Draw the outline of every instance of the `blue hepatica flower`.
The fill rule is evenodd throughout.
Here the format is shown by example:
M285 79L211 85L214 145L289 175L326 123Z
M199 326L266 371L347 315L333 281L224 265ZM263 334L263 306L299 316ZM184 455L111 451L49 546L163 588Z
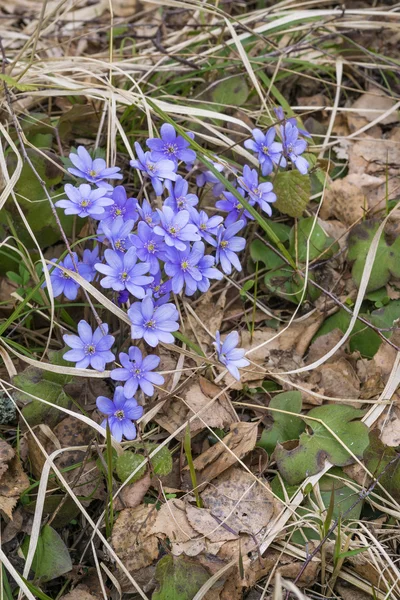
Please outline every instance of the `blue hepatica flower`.
M203 242L199 242L193 245L193 250L188 244L184 251L173 248L169 248L167 252L167 256L164 269L167 275L171 276L172 290L175 293L180 293L186 284L186 295L190 296L196 292L198 287L197 282L201 281L202 277L197 265L200 260L204 255L205 248Z
M67 299L72 301L76 299L80 285L80 284L76 282L66 273L65 273L59 268L55 267L50 274L53 296L57 297L64 294ZM88 281L90 281L90 271L87 266L80 262L77 255L74 251L72 254L74 259L73 261L70 255L67 255L64 260L57 263L57 259L52 259L51 263L56 263L65 268L76 272L74 264L75 261L78 271L78 273ZM53 268L52 265L46 265L49 270ZM42 286L43 288L47 287L46 281Z
M248 211L244 209L244 207L234 194L230 192L223 192L224 199L216 201L216 207L221 210L228 212L228 214L225 220L225 226L228 226L234 223L240 219L246 223L247 219L254 220L254 219ZM243 189L239 187L237 190L242 197L245 198L245 193ZM252 197L247 200L252 207L255 203L255 201Z
M117 442L121 442L123 436L129 440L134 440L137 434L135 425L132 421L140 418L143 414L144 408L137 403L135 398L127 399L124 394L122 386L120 386L115 389L113 400L103 396L99 396L96 401L97 408L106 416L101 425L105 430L108 422L111 434Z
M258 159L262 169L262 174L265 176L270 174L273 170L274 164L278 164L283 167L286 167L286 160L282 154L283 148L282 144L274 141L275 139L276 133L274 128L270 128L265 134L259 129L254 129L252 132L254 139L249 139L244 142L244 146L248 149L258 153Z
M197 284L199 291L204 293L209 289L210 285L210 279L222 280L223 274L216 268L214 267L215 263L215 258L211 255L204 255L199 262L197 266L202 277L202 278ZM197 242L192 246L194 247L203 242Z
M114 361L114 355L110 350L114 343L114 337L108 334L108 324L103 324L93 332L89 324L82 319L78 324L78 335L67 334L62 337L67 346L73 348L62 356L66 361L76 362L76 368L86 368L90 366L99 371L104 371L106 363Z
M96 275L95 263L99 263L99 246L96 246L92 251L89 249L85 249L83 253L82 266L83 271L84 269L85 275L85 279L91 283Z
M243 177L238 180L240 184L249 194L251 199L260 205L261 209L270 216L272 215L272 211L270 204L276 201L276 195L272 192L273 188L272 184L269 182L259 183L256 169L252 169L246 164L243 169Z
M149 202L145 199L144 199L141 206L138 205L137 209L141 220L145 222L148 226L152 228L160 222L160 218L156 210L153 210Z
M300 156L307 148L307 143L304 139L299 139L299 130L296 125L288 121L281 128L281 133L283 144L283 150L285 155L295 166L302 175L307 174L309 167L309 163L304 157Z
M158 213L160 218L160 223L154 227L154 233L163 237L167 246L174 247L179 250L186 250L186 241L198 241L201 239L196 226L189 222L190 216L189 212L184 210L180 211L176 214L174 212L170 207L164 206L162 210L158 209Z
M125 254L120 254L108 248L104 254L107 264L99 263L95 265L96 270L101 273L107 275L100 282L101 286L106 289L110 288L116 291L128 290L134 297L141 299L145 297L145 293L144 286L152 282L153 278L145 275L149 272L149 262L137 263L137 257L135 248L131 247Z
M171 303L164 304L161 306L156 307L154 301L148 295L140 302L135 303L128 309L128 315L132 324L131 335L132 339L144 339L150 346L155 347L159 342L168 343L174 343L174 338L171 332L179 330L179 314L175 306Z
M112 200L112 204L106 207L103 214L99 218L101 222L100 226L105 224L110 227L113 222L119 217L123 219L123 221L131 221L135 222L139 218L137 207L138 202L136 198L128 198L124 186L117 186L113 189L111 198Z
M176 168L176 165L174 161L166 159L155 161L151 158L151 153L149 152L144 153L139 143L135 142L135 148L138 158L137 160L131 160L130 165L146 174L150 179L154 190L157 196L161 195L163 191L163 183L165 179L175 181L177 176L175 172Z
M211 236L216 236L218 231L218 226L223 222L223 217L217 215L209 217L205 211L198 211L194 208L189 209L190 218L190 222L197 226L198 232L202 238L208 242L211 246L216 246L216 240Z
M57 201L54 205L60 208L64 208L65 215L77 215L82 218L90 216L95 219L100 219L105 212L104 208L112 204L114 201L106 196L107 190L103 188L92 189L89 184L81 184L78 188L70 184L66 184L64 190L68 198Z
M122 217L118 217L109 225L102 223L101 229L114 250L121 254L125 253L132 245L131 235L134 225L134 221L132 220L124 221Z
M160 271L160 265L159 260L165 261L166 245L162 236L156 234L152 228L148 226L145 222L141 221L138 225L137 230L137 235L132 235L131 240L136 249L137 256L142 261L148 262L150 266L149 274L154 275Z
M216 265L221 264L222 270L227 274L231 274L232 270L232 264L235 269L240 272L242 269L241 265L236 253L244 249L246 242L245 238L236 236L236 233L242 229L245 223L241 220L225 228L225 227L221 225L218 232L216 258Z
M75 167L67 168L70 173L78 177L83 178L92 183L98 183L106 179L122 179L122 174L119 173L120 169L121 168L115 167L106 168L106 160L99 158L93 159L88 152L82 145L77 148L77 154L73 153L69 153L69 158Z
M196 183L198 187L203 187L207 183L213 183L213 194L218 197L222 192L225 188L224 184L209 170L205 167L200 167L201 172L196 178ZM224 166L220 163L216 162L213 162L213 166L218 172L222 172L224 170Z
M190 163L194 161L196 157L196 153L189 148L190 143L181 136L177 136L174 127L166 122L160 129L161 139L155 138L150 138L146 142L151 151L151 157L155 162L164 159L168 159L173 161L177 164L180 160L186 163ZM195 134L188 132L188 136L193 139Z
M172 290L172 283L170 279L163 281L160 270L158 273L154 274L154 278L153 282L148 285L147 289L149 292L156 300L163 299L162 303L168 302L170 294Z
M225 341L221 344L220 333L218 330L216 333L216 341L212 343L216 349L218 360L227 368L230 373L236 380L240 381L240 374L238 368L247 367L250 363L248 360L244 358L245 350L243 349L236 348L239 342L239 336L237 331L232 332L226 337Z
M190 210L190 208L198 204L199 198L194 194L188 193L188 189L189 185L187 181L180 176L178 176L174 185L171 181L166 181L165 185L170 195L166 199L163 206L169 206L175 212L182 210Z
M143 357L139 348L131 346L128 353L120 353L119 358L122 368L116 368L112 370L110 375L113 380L125 382L123 389L126 398L132 398L139 387L148 396L152 396L154 392L153 384L160 385L164 384L164 378L158 373L151 372L158 367L161 359L155 355L150 355Z

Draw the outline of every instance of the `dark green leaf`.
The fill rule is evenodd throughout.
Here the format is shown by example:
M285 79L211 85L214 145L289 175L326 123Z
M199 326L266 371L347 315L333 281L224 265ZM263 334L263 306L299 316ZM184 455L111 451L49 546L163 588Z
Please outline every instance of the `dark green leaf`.
M42 530L38 540L37 546L32 565L32 568L35 574L35 578L45 581L49 581L58 577L72 570L72 562L67 548L61 537L52 527L45 525ZM27 557L30 536L26 536L22 545L22 551Z
M357 458L361 458L368 444L368 429L366 425L358 420L365 412L349 406L341 405L325 405L311 410L307 416L322 421L319 422L306 418L306 423L312 429L312 434L306 432L301 434L298 446L290 451L278 445L274 453L281 476L291 484L299 483L308 477L317 473L322 469L327 458L334 465L343 466L353 463L354 460L346 448L348 447ZM332 435L326 426L334 433L336 437ZM336 436L341 442L337 441Z
M158 583L158 589L152 594L152 600L192 600L204 583L208 580L210 576L204 567L200 564L183 556L176 557L171 555L165 555L158 563L156 569L155 577Z
M279 171L275 177L274 182L274 191L277 196L277 200L274 205L279 211L293 217L300 217L308 204L311 192L311 187L309 175L302 175L295 169L290 171Z
M303 419L292 415L279 412L271 411L271 415L273 420L273 424L262 432L261 438L257 445L263 448L271 455L278 443L282 443L286 441L298 439L299 435L305 430L305 424ZM297 391L289 391L276 395L270 402L269 407L297 414L301 413L302 402L301 393Z

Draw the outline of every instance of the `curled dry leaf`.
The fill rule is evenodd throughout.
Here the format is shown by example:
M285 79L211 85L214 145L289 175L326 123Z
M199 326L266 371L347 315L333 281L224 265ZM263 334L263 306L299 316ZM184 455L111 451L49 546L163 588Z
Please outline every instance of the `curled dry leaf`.
M151 484L151 475L148 470L143 477L134 483L130 485L125 486L121 491L119 497L123 504L127 508L134 508L140 505Z
M231 425L230 433L220 441L197 457L194 461L198 485L202 483L209 482L225 471L254 448L257 440L257 423L251 423L239 422ZM191 488L191 483L188 466L186 466L183 471L186 484Z
M232 422L237 421L237 415L231 404L227 393L221 394L221 388L200 376L199 380L195 382L187 388L178 396L174 397L167 401L155 418L156 422L171 434L174 434L181 425L196 413L200 411L208 404L210 404L208 408L202 411L199 418L194 419L190 424L190 429L192 436L201 431L206 427L205 422L209 427L218 428L224 428L230 425ZM176 435L177 439L183 439L186 431L181 431ZM214 402L209 402L214 398ZM215 398L219 393L219 397Z

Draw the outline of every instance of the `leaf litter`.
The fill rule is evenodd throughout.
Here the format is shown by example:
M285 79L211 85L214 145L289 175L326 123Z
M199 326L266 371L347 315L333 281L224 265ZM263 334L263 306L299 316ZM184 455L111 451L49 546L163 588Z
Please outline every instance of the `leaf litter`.
M250 225L243 271L197 299L184 299L185 353L163 346L160 351L165 383L152 401L140 432L145 438L110 453L92 427L64 412L69 408L100 422L94 399L111 392L109 382L68 378L15 361L14 398L23 416L2 425L0 444L0 511L5 523L1 534L16 566L29 539L45 455L61 449L56 464L85 507L100 520L104 509L112 548L148 596L155 600L194 598L213 576L216 582L201 597L219 600L242 598L247 591L273 593L276 572L308 593L321 589L344 599L375 595L380 598L398 586L389 531L398 531L399 471L399 396L386 397L384 389L392 380L398 353L399 288L398 204L400 135L396 83L390 91L377 66L372 79L345 65L346 101L340 96L331 134L332 147L314 164L310 178L294 170L279 173L275 182L276 201L272 223L281 226L279 244ZM37 39L38 64L32 64L22 78L7 78L28 141L45 155L27 148L48 188L57 188L63 176L57 156L60 145L67 154L71 142L90 144L101 137L108 94L86 67L92 55L104 75L105 36L94 29L104 25L110 40L108 3L82 3L72 12L67 8L60 36L70 36L72 24L79 32L70 42L70 55L84 60L75 81L63 73L61 62L69 60L61 44L48 47L45 36ZM153 8L140 13L136 2L118 1L113 6L115 22L112 36L119 59L141 77L159 55L160 71L151 86L166 85L168 97L181 98L188 94L170 81L168 71L185 76L196 56L181 20L177 29L173 10ZM74 581L71 571L95 565L87 550L93 533L53 473L48 483L39 539L29 581L52 594L48 581L66 581L59 597L67 600L100 598L98 589ZM220 68L197 88L194 76L193 129L213 146L228 134L240 144L244 138L242 125L269 127L272 115L260 115L249 75L256 63L251 61L239 76L221 78ZM318 77L286 72L275 81L275 74L257 67L257 76L279 103L286 96L308 110L297 111L318 145L327 133L332 113L335 79L323 87ZM14 233L30 251L22 256L28 277L13 265L1 270L1 318L7 319L19 304L11 293L17 288L22 299L36 284L34 264L38 257L24 226L16 222ZM26 166L15 190L42 249L56 245L61 238L50 211L27 200L31 193L40 201L43 190ZM219 329L226 333L238 328L250 364L239 382L214 363L213 334ZM41 3L30 3L36 19L28 18L24 2L2 10L1 37L10 56L21 49L21 37L33 34ZM12 318L11 341L39 361L48 331L43 306L35 296L33 324ZM389 214L359 315L376 329L358 321L348 340L329 358L327 353L339 344L350 322L374 235L385 215ZM112 575L106 584L126 594L137 590L94 535L94 548ZM109 128L130 117L120 86L119 65L112 78L117 110L111 114ZM275 40L282 53L292 45L303 59L316 69L310 52L290 31ZM204 44L217 39L234 42L226 32L216 39L213 29L224 24L215 10L203 14L211 33L195 30ZM35 91L43 74L48 86L54 85L54 112L49 119ZM376 52L395 52L389 41L374 31L372 19L369 44ZM57 325L70 326L79 313L63 305L56 315ZM168 469L147 456L167 440ZM362 420L377 405L380 397L385 405L369 430ZM263 547L286 505L290 507L288 521ZM44 59L46 51L53 60L62 58L53 82ZM363 36L355 25L361 54L357 60L372 60ZM0 222L2 234L18 215L6 200L8 220ZM185 5L181 17L188 28L194 12ZM341 514L343 518L319 548L327 529ZM214 112L212 120L200 113L211 101ZM127 462L128 477L119 476L118 462ZM346 40L333 23L340 52ZM305 497L301 506L290 500L300 489ZM192 54L175 54L174 44L179 43ZM361 520L366 519L377 537L368 536ZM17 169L16 156L9 152L7 164ZM225 8L235 20L241 7ZM208 364L193 348L198 346L210 359ZM71 240L76 230L62 221ZM260 35L268 24L259 14ZM257 40L247 56L257 57ZM51 406L29 397L29 393L47 400ZM143 464L132 484L128 476ZM225 129L221 124L226 115L233 118ZM121 139L118 154L128 158ZM86 88L75 96L77 80ZM211 194L204 194L204 205L214 201ZM61 349L60 336L54 338L54 349ZM63 365L48 353L44 360ZM55 35L52 22L47 22L49 36ZM184 449L188 435L192 456ZM342 564L337 554L349 550ZM306 33L319 43L318 32ZM138 129L148 127L138 116ZM243 29L247 37L253 17ZM309 281L303 297L304 273ZM121 326L114 315L114 331ZM327 459L332 467L323 475ZM362 12L346 17L355 21ZM31 109L35 124L27 121ZM287 261L290 255L299 273ZM108 507L115 494L112 514Z

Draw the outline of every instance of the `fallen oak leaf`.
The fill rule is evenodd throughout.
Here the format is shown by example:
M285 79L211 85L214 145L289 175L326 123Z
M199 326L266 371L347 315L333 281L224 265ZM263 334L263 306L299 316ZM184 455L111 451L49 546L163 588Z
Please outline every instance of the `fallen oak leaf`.
M254 449L257 439L257 423L251 423L239 422L231 425L230 433L220 441L197 457L193 462L197 477L197 484L211 481L216 477L228 469L249 452ZM189 472L189 466L185 466L183 470L184 480L190 488L191 482Z

